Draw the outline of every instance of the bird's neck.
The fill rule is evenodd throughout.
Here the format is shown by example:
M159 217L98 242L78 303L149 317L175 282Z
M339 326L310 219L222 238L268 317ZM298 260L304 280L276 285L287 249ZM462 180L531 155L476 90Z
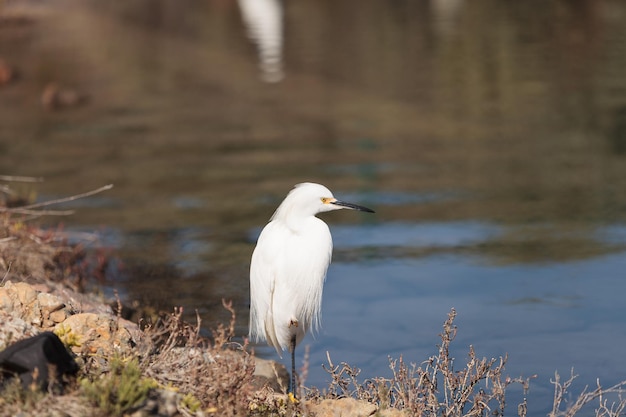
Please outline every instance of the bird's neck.
M291 216L278 217L274 218L273 221L278 221L282 223L293 232L299 234L305 232L310 226L314 222L319 220L313 215L289 215Z

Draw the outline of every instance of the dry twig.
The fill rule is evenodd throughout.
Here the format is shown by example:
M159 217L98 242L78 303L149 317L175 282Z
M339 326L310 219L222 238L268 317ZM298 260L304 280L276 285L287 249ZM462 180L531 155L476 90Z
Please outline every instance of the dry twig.
M567 403L565 397L578 375L575 375L572 368L570 376L566 381L562 382L559 374L555 372L555 377L551 382L554 386L553 410L547 415L550 417L572 417L582 410L584 406L597 399L599 400L599 407L596 411L596 417L616 417L621 415L626 406L626 400L621 395L626 392L626 380L618 383L608 388L602 388L598 379L596 382L596 389L589 391L587 385L577 397L575 401L567 405L563 411L560 406ZM617 400L608 405L605 397L609 394L613 394L617 395Z
M111 184L83 193L74 195L67 197L17 207L0 207L0 213L18 214L39 216L40 215L69 215L75 212L72 210L33 210L43 207L72 201L99 193L113 188L113 184Z
M44 179L41 177L16 176L11 175L0 175L0 181L13 182L23 182L30 183L39 182L43 182Z
M360 370L345 363L335 366L327 352L328 366L323 367L332 377L328 395L332 398L351 396L378 404L382 408L394 408L408 411L412 415L437 417L442 416L457 416L480 417L489 414L499 416L504 415L506 387L514 383L520 383L527 392L529 379L503 377L506 356L498 359L478 358L472 346L469 347L468 359L465 367L460 370L454 370L454 359L450 353L450 345L456 335L457 329L454 323L456 312L453 308L444 324L437 355L431 357L419 367L415 364L406 365L402 357L396 360L390 359L390 368L393 374L393 378L375 378L360 384L356 380Z

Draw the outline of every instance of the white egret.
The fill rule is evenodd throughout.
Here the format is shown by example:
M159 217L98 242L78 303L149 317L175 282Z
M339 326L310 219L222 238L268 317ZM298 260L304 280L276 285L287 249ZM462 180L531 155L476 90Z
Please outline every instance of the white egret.
M295 186L277 209L261 233L251 259L250 276L250 290L251 302L249 331L251 339L255 341L265 341L275 348L280 357L285 349L290 350L292 363L291 388L290 392L295 395L295 348L301 341L307 331L319 329L323 285L332 254L332 239L328 226L314 215L323 212L341 209L350 209L373 213L372 209L337 200L325 186L313 183L303 183Z

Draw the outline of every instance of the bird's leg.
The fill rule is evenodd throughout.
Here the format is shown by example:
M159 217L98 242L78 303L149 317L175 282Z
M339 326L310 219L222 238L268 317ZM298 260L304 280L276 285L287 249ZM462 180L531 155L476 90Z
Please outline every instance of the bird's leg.
M296 341L296 337L294 334L291 338L289 348L291 355L291 360L292 364L291 371L291 392L295 399L296 395L296 385L295 362L295 353Z

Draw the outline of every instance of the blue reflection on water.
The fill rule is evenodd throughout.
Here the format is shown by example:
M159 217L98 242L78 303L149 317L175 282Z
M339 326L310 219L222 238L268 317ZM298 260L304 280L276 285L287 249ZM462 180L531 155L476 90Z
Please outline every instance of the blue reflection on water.
M610 244L626 244L626 225L622 224L617 224L604 227L601 227L596 230L596 237L600 240Z
M478 356L497 357L509 354L506 373L512 377L538 375L531 385L529 410L544 415L546 410L531 408L551 404L553 389L549 382L556 370L566 379L572 367L580 377L574 387L579 390L599 377L605 386L626 379L626 359L622 347L626 342L626 304L624 300L626 285L623 275L626 265L623 254L607 255L586 260L557 263L495 265L484 262L479 257L454 254L440 254L421 258L360 260L352 262L335 261L329 269L323 300L323 329L315 338L308 337L302 345L311 344L310 369L307 384L325 388L330 379L321 366L326 360L326 350L336 364L344 361L362 369L361 378L390 375L388 357L396 358L403 354L406 361L420 363L436 353L441 326L451 308L457 309L459 332L453 346L458 367L462 367L470 344L474 346ZM486 240L500 232L498 227L478 222L454 222L418 225L404 224L332 227L336 248L342 250L363 246L405 245L410 246L454 246ZM597 233L612 242L622 242L626 234L623 227L605 228Z
M339 191L334 194L347 201L356 201L365 204L371 201L377 206L400 206L410 204L420 204L456 200L466 197L465 193L458 191L451 191L426 192L416 193L410 193L394 191L369 191L356 193Z
M474 221L460 221L456 222L441 222L417 224L405 223L390 223L367 226L331 226L331 230L335 249L339 250L359 247L376 246L374 247L391 246L416 247L451 247L472 244L487 240L500 232L499 227L486 223Z

